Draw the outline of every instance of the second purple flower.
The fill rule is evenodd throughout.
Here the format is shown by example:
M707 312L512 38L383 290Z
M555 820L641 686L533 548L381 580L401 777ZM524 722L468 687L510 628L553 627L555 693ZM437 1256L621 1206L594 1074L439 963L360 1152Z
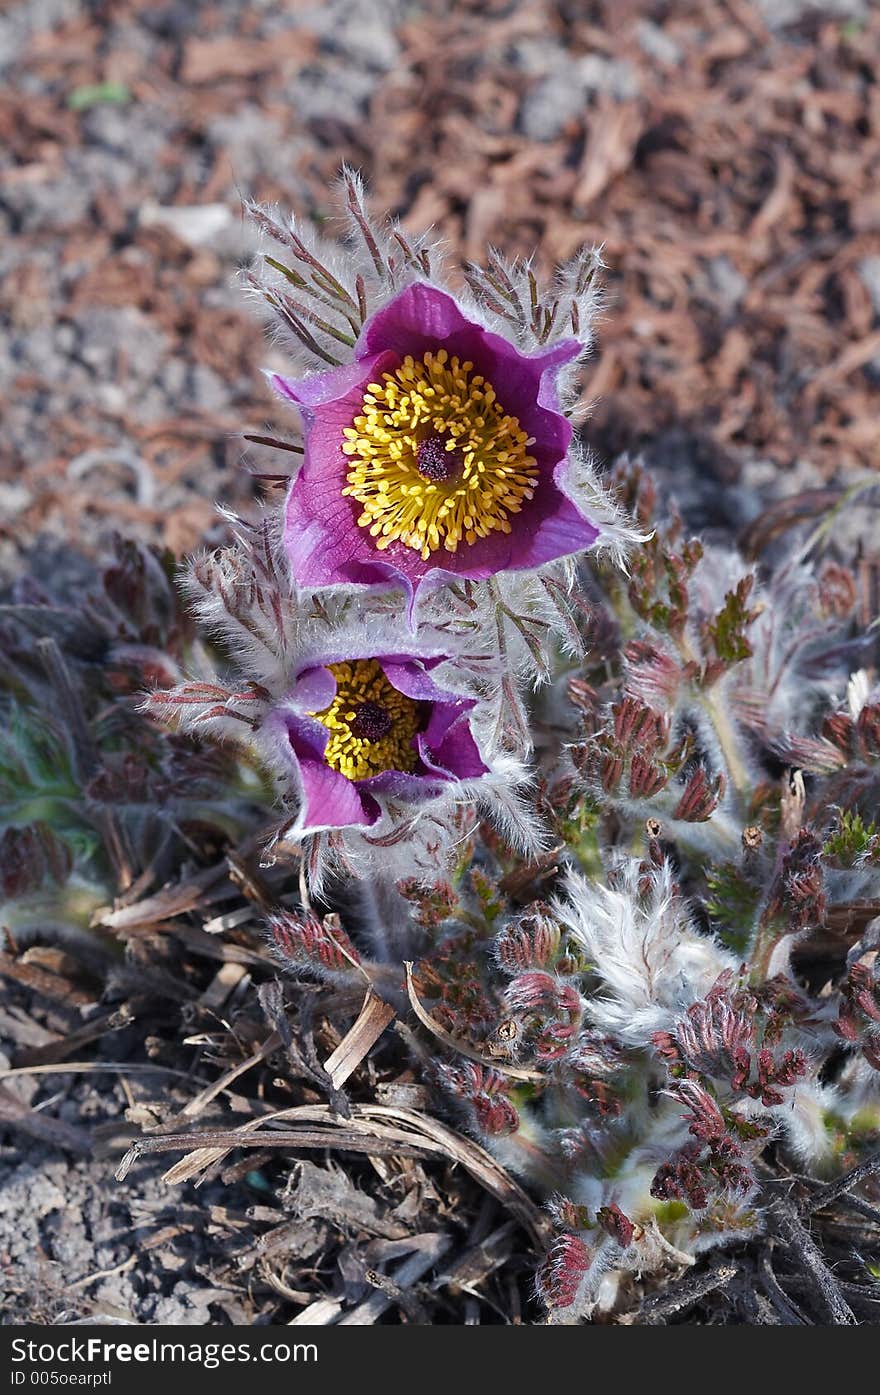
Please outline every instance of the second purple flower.
M279 716L302 787L302 831L375 824L381 813L380 799L390 798L405 803L419 803L434 797L452 782L481 778L487 771L471 732L469 716L476 703L438 688L428 673L441 659L420 659L402 655L332 661L302 670Z

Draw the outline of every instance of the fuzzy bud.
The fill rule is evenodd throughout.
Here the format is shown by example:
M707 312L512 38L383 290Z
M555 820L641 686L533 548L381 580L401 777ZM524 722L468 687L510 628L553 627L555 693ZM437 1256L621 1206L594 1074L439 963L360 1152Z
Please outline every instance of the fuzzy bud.
M631 796L636 799L649 799L656 795L666 785L668 778L666 771L638 754L633 756L630 767L629 784Z
M321 975L350 972L353 966L360 963L360 957L343 928L337 915L328 915L322 920L311 912L297 915L282 910L269 916L268 922L272 948L287 968L308 969Z
M512 981L507 990L505 1000L511 1011L515 1013L542 1010L555 1012L560 1004L561 994L566 990L553 975L535 971L521 974Z
M471 1110L475 1124L481 1132L492 1137L502 1137L516 1132L519 1126L519 1117L515 1108L506 1095L509 1085L508 1079L499 1072L465 1060L460 1066L442 1063L437 1066L437 1074L443 1086Z
M535 910L531 911L508 924L495 939L494 946L496 961L501 969L511 974L517 974L526 969L546 969L551 967L559 954L561 939L561 927L542 906L538 905Z
M710 1140L705 1149L699 1140L686 1144L677 1154L658 1169L651 1186L651 1195L659 1199L682 1199L692 1210L705 1210L712 1200L732 1195L746 1197L752 1193L756 1184L754 1174L737 1142L727 1133Z
M833 1028L841 1039L853 1045L860 1045L865 1059L873 1069L880 1071L880 976L876 968L864 962L857 962L851 966L846 980L842 986L838 1021Z
M810 829L801 829L796 835L772 889L763 918L765 923L775 920L787 921L787 934L797 934L821 924L824 920L826 905L821 858L822 845Z
M624 651L627 664L626 686L628 692L657 710L667 710L674 707L683 676L680 664L668 653L646 642L640 640L631 642Z
M622 755L612 753L604 757L601 762L599 775L602 787L605 793L609 795L614 794L618 789L623 775L624 763Z
M779 1059L775 1058L770 1050L762 1049L757 1056L756 1064L758 1080L749 1089L749 1093L760 1098L765 1107L777 1106L784 1103L785 1097L780 1090L792 1086L805 1076L807 1071L807 1059L801 1050L787 1050Z
M714 1076L728 1079L733 1090L741 1089L750 1072L755 1002L747 995L731 995L732 975L729 971L721 975L705 998L691 1005L677 1023L673 1034L665 1032L654 1034L654 1044L675 1077L691 1072L698 1076Z
M849 569L833 561L827 561L823 567L819 577L819 601L824 614L845 620L852 612L858 599L858 591L855 578Z
M579 1236L567 1232L555 1241L537 1276L536 1284L538 1292L544 1303L551 1311L569 1308L574 1303L583 1280L589 1268L591 1260L590 1252Z
M600 1208L597 1213L597 1220L607 1233L613 1239L623 1248L628 1248L635 1236L636 1228L634 1224L617 1205L613 1203L609 1206Z
M451 916L457 904L457 898L454 890L447 881L440 880L430 885L423 885L415 878L407 878L397 884L397 891L414 907L414 918L417 924L426 929L436 929Z
M856 735L859 747L865 758L872 761L880 759L880 703L865 704L859 713L856 723Z
M839 712L828 715L824 720L821 729L823 737L832 744L845 756L849 756L854 742L855 732L855 724L849 715L844 712Z
M649 753L666 744L669 732L668 719L645 704L632 697L626 697L612 709L614 738L624 749L631 750L636 748Z
M689 1131L694 1137L704 1142L713 1142L722 1137L725 1131L724 1117L719 1107L710 1094L697 1083L691 1080L685 1079L676 1083L672 1091L687 1109L690 1118Z
M687 822L705 822L711 817L723 796L726 781L724 775L720 772L712 781L702 766L697 766L690 776L673 814L673 818Z

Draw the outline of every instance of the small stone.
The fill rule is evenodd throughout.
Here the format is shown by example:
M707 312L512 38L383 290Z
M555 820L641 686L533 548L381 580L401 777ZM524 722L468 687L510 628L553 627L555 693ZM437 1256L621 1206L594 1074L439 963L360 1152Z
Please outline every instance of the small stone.
M150 202L142 206L139 217L141 227L159 226L165 228L181 241L192 247L200 247L211 243L228 230L234 221L233 214L226 204L218 203L190 206L163 206Z

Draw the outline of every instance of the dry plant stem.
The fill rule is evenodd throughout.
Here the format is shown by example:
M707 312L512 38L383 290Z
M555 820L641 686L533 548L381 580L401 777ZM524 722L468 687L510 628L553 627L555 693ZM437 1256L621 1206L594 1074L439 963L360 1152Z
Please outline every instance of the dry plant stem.
M840 1204L846 1208L856 1212L876 1228L880 1229L880 1209L872 1206L853 1195L847 1194L840 1198Z
M841 1177L814 1193L808 1203L808 1210L814 1211L828 1206L865 1180L880 1171L880 1151L877 1151ZM848 1198L854 1202L858 1198ZM876 1213L879 1219L880 1213Z
M56 1041L52 1041L42 1046L26 1048L17 1052L13 1058L16 1068L57 1063L89 1043L129 1026L133 1020L132 1014L125 1008L109 1011L91 1019L85 1026Z
M292 1326L322 1326L333 1325L342 1311L343 1305L340 1299L323 1298L313 1302L288 1324Z
M395 1016L394 1009L368 989L359 1015L352 1027L334 1051L324 1062L324 1068L331 1078L335 1090L341 1087L369 1052Z
M766 1250L761 1254L760 1267L761 1278L768 1297L784 1325L811 1325L808 1319L797 1305L782 1288L772 1266L770 1255Z
M429 1238L429 1242L396 1268L390 1280L396 1290L404 1291L416 1284L436 1263L450 1247L452 1242L448 1235L440 1234ZM392 1293L377 1286L377 1291L338 1321L338 1326L371 1325L391 1306L395 1299Z
M219 1157L233 1148L333 1148L380 1156L442 1157L458 1163L517 1218L541 1249L547 1241L549 1220L501 1165L484 1149L430 1117L408 1109L388 1106L352 1105L351 1119L341 1119L326 1106L306 1105L284 1110L249 1121L238 1129L219 1130L146 1136L134 1142L116 1172L117 1180L123 1180L135 1161L142 1155L174 1150L193 1150L164 1176L166 1181L175 1182L191 1179ZM283 1123L288 1121L293 1127L284 1130Z
M452 1268L438 1276L433 1282L434 1289L446 1286L453 1292L470 1292L477 1296L475 1290L496 1268L506 1261L512 1249L515 1226L512 1222L507 1221L459 1256Z
M0 1126L21 1132L38 1142L63 1149L76 1155L89 1156L92 1151L91 1137L85 1129L45 1115L27 1105L10 1090L0 1085Z
M708 1294L729 1286L740 1271L736 1265L725 1262L715 1265L704 1273L689 1274L660 1293L652 1295L643 1302L640 1309L640 1320L647 1325L663 1323L667 1318L691 1306Z
M834 1325L852 1325L856 1323L856 1318L843 1296L838 1284L825 1262L815 1242L803 1224L794 1205L786 1199L779 1199L771 1206L771 1214L775 1217L780 1235L788 1244L790 1253L796 1254L799 1264L813 1291Z
M198 1116L209 1103L232 1084L237 1079L255 1066L263 1062L283 1044L279 1032L273 1032L259 1048L250 1056L232 1067L190 1101L171 1123L183 1123Z
M17 1076L92 1073L98 1074L109 1073L125 1075L131 1073L156 1074L169 1076L192 1083L198 1083L191 1073L174 1069L153 1063L132 1062L77 1061L53 1064L21 1066L0 1071L0 1080Z

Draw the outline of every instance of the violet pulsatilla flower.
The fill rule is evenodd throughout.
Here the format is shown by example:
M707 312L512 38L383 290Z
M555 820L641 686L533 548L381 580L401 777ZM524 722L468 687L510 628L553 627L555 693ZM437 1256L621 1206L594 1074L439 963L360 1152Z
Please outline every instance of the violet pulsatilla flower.
M373 825L380 819L385 798L406 804L425 802L443 791L450 783L482 777L487 771L472 733L468 716L477 703L438 688L429 673L443 658L423 659L397 654L368 658L336 659L301 670L287 699L270 719L273 729L285 734L302 789L300 832L307 833L325 829Z
M517 755L498 746L498 703L490 700L493 674L473 671L472 637L421 623L417 640L394 598L368 590L355 605L349 596L311 595L292 586L277 519L269 515L254 526L235 518L236 543L217 552L199 555L190 562L184 584L199 622L217 636L231 660L228 672L214 669L208 654L196 655L199 667L193 680L153 694L147 703L152 714L179 729L247 745L272 781L282 816L266 846L266 856L283 857L290 848L306 846L306 877L316 895L331 873L374 878L439 875L457 847L486 818L522 853L532 855L544 845L544 829L525 794L529 776Z
M582 352L578 339L563 339L530 354L465 314L450 294L419 281L406 287L368 318L354 347L355 361L297 380L271 375L276 390L299 407L305 427L305 462L288 495L284 540L295 580L302 586L399 583L412 595L427 580L441 584L456 578L485 579L500 572L528 570L591 546L600 531L565 491L572 426L560 409L556 386L559 370Z

